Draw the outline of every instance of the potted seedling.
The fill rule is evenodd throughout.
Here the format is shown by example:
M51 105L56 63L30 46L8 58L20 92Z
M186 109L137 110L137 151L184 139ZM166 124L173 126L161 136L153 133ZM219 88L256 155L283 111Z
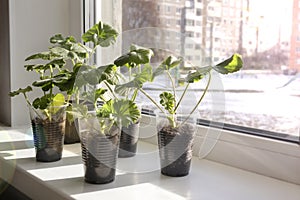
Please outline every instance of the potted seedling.
M229 58L222 62L214 66L201 67L194 67L194 70L191 70L185 78L179 80L178 83L175 82L171 71L180 65L182 62L181 58L177 58L173 56L169 56L153 71L151 80L153 80L158 76L165 73L170 82L171 87L171 91L164 91L159 94L159 101L157 101L138 85L126 85L126 87L138 88L140 92L144 94L158 109L156 113L157 117L157 127L159 151L161 168L161 173L168 176L184 176L189 174L192 155L192 148L194 135L196 130L195 126L196 118L193 116L205 95L206 94L211 81L211 71L213 70L221 74L226 74L236 72L241 68L243 64L241 56L236 53ZM208 77L207 84L202 94L190 110L186 114L186 106L192 106L182 104L184 98L191 84L204 78L204 77ZM184 86L183 93L182 91L180 96L176 89L177 84Z
M50 48L48 51L35 54L26 58L26 61L35 60L42 60L42 64L28 64L24 66L27 71L33 71L39 74L39 79L28 86L9 93L11 97L21 94L23 94L29 108L31 120L34 142L36 153L36 161L47 162L56 161L61 159L65 129L65 110L66 108L65 95L59 92L58 85L66 83L71 75L67 70L63 70L63 66L66 64L64 59L56 54L56 49ZM41 89L41 96L36 98L30 103L27 93L34 89Z
M121 131L121 127L127 126L131 123L136 123L140 116L140 112L135 104L132 100L123 98L116 95L112 87L114 85L118 82L117 71L117 67L113 64L97 67L91 66L78 74L76 82L85 83L86 90L81 95L84 100L88 102L93 102L94 110L89 112L86 105L76 106L77 111L76 112L79 118L79 131L81 140L82 154L85 170L85 181L91 183L98 183L102 184L112 182L115 178L115 172L117 159L119 148L119 143ZM99 100L104 103L100 106L98 105Z
M68 74L68 80L56 84L59 90L66 93L67 97L66 102L68 104L66 110L66 121L64 143L67 144L72 144L80 141L79 136L75 127L75 119L73 115L68 112L68 111L72 110L72 100L78 100L76 95L79 88L74 87L75 78L79 70L86 59L88 59L92 51L90 48L76 41L76 39L72 36L65 37L60 34L57 34L50 38L50 41L52 45L50 49L55 54L56 58L61 59L66 63L60 67L61 72L64 72Z
M120 96L114 91L114 86L118 84L121 76L118 69L119 66L115 64L110 64L102 66L97 66L86 64L82 65L76 76L74 87L79 88L83 87L86 89L79 92L80 99L83 101L79 104L75 104L72 113L78 117L79 131L81 141L82 155L85 171L84 176L86 182L93 183L98 183L102 184L112 182L115 178L115 172L121 131L121 127L128 127L129 124L136 124L141 114L135 102L131 99ZM108 46L114 43L117 35L116 31L106 24L99 23L94 26L82 36L84 42L91 42L94 46L93 52L98 45L102 47ZM86 102L91 103L93 108L88 110Z
M70 144L75 143L80 141L76 126L77 119L72 113L73 105L77 105L83 101L79 95L80 91L84 85L82 84L75 84L75 82L78 72L84 70L89 67L89 63L91 59L95 54L97 47L107 47L113 44L118 34L111 26L100 21L92 27L82 35L82 41L86 43L92 43L93 46L91 48L86 45L79 43L72 37L63 38L61 35L57 35L52 39L52 43L55 44L57 50L57 54L61 54L70 60L72 68L71 75L66 83L59 85L60 90L67 92L69 105L68 104L67 111L66 131L65 138L65 143ZM90 102L84 102L89 105L90 109L93 109ZM68 39L71 38L72 40Z
M122 81L115 88L115 92L123 97L132 101L136 103L141 113L142 103L135 100L138 94L138 88L142 86L145 81L150 81L149 76L152 71L150 65L149 65L151 57L153 56L152 50L132 44L128 52L117 58L113 63L120 68L125 67L127 72L127 76L123 76ZM127 126L123 126L121 132L120 144L119 153L118 157L131 157L135 155L137 150L137 146L139 135L139 129L140 119L135 123L131 123ZM142 68L143 65L147 65L147 67ZM131 87L135 85L137 87Z

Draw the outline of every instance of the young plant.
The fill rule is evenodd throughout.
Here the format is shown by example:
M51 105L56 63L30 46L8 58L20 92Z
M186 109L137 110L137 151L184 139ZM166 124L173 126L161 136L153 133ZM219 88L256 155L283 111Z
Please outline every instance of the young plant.
M83 35L82 38L84 42L92 42L94 45L93 49L79 42L72 36L64 37L60 34L57 34L50 38L51 45L47 51L34 54L25 59L25 61L38 60L42 60L42 62L37 64L28 64L24 66L27 71L34 71L40 76L38 80L32 83L33 87L38 87L42 90L43 96L36 98L31 104L26 94L26 93L32 91L32 87L31 86L14 91L10 93L12 97L22 93L23 94L28 105L32 106L36 109L46 110L50 105L59 105L57 103L59 98L60 105L65 103L64 95L62 93L54 94L54 88L57 88L60 92L64 92L68 95L67 104L70 100L73 94L75 97L75 101L79 102L78 93L81 86L75 85L76 76L81 68L87 66L84 64L95 52L97 46L107 47L114 42L117 35L117 32L108 25L100 22L96 24ZM68 120L72 118L69 114ZM68 67L66 66L71 66L71 71Z
M97 116L100 118L111 118L114 122L121 121L122 125L127 127L130 123L136 123L140 116L140 112L137 107L134 101L137 93L134 92L130 99L128 95L131 92L127 90L122 92L128 94L123 97L119 95L118 90L113 88L120 83L121 75L118 68L125 65L129 69L140 66L141 64L150 62L151 50L140 48L137 46L131 46L131 52L116 59L113 64L110 64L98 67L85 64L80 72L77 74L75 86L79 88L85 86L86 90L81 95L85 102L90 102L92 103ZM114 43L117 35L117 32L107 25L100 23L94 26L86 33L82 37L85 42L92 42L95 50L97 46L104 47ZM87 109L78 108L81 109L81 117L87 117ZM111 127L104 123L100 123L101 127L103 125L102 129ZM99 100L104 104L100 107L98 106Z
M77 50L66 53L62 53L62 48L54 45L49 48L48 51L37 53L26 58L25 61L37 60L41 60L41 63L35 64L28 64L24 66L27 71L32 71L36 72L39 76L39 80L35 81L29 86L25 88L21 88L8 94L12 97L21 94L23 94L28 105L29 105L37 109L43 110L46 115L49 116L56 113L58 109L50 109L51 107L65 105L65 98L63 94L55 92L55 88L60 88L61 85L69 81L71 74L65 67L67 61L70 57L71 53L76 54ZM32 87L40 88L42 92L42 96L35 98L31 104L26 94L31 91L32 91ZM64 45L74 42L73 38L65 38ZM52 43L60 36L57 35L50 38L50 42ZM60 51L57 50L60 49Z
M83 83L78 77L78 73L83 73L96 67L89 64L90 60L95 54L98 47L107 47L115 43L116 39L118 35L117 31L109 25L100 21L93 26L87 31L82 35L82 41L87 44L91 44L92 48L90 48L86 45L80 44L86 51L82 51L81 53L85 53L83 59L78 59L74 60L73 65L73 70L70 77L68 82L60 86L60 89L67 91L67 93L70 100L72 95L77 106L78 106L80 102L80 91L86 82L83 79ZM72 113L73 107L76 104L71 104L67 109L67 119L74 120L74 117ZM86 103L94 102L95 101L90 101ZM74 47L76 48L71 49L78 49L78 47ZM79 55L74 57L81 57ZM92 78L97 78L96 76Z
M135 123L140 117L140 113L135 103L130 99L123 98L118 96L115 92L112 87L118 83L118 77L117 66L111 64L107 65L98 67L92 67L83 72L78 75L77 79L80 84L85 83L86 91L82 92L82 97L85 102L92 102L94 106L94 110L96 113L96 115L99 119L104 118L110 118L113 123L121 122L121 126L127 126L131 123ZM86 113L87 109L85 108L79 112L82 118L86 118L91 117ZM99 121L101 128L99 129L104 130L108 129L112 126L107 126L107 124L103 122ZM98 103L100 99L104 103L99 108ZM101 85L103 86L97 89L95 89ZM104 133L108 131L104 131Z
M160 103L164 108L166 110L166 114L171 126L174 128L184 124L195 111L198 107L203 99L207 91L211 81L211 71L213 70L221 74L233 73L241 69L243 65L243 62L241 56L237 54L233 54L231 57L218 64L214 66L210 66L199 68L197 68L195 72L190 72L184 80L183 80L186 84L184 91L180 97L178 102L176 102L176 90L175 85L171 76L170 75L170 70L176 66L180 64L180 60L175 59L170 56L160 65L156 71L160 72L162 70L166 72L172 83L173 95L172 93L164 92L160 95ZM202 94L185 120L180 124L176 122L175 116L178 108L191 83L197 82L206 76L208 76L208 80L205 88ZM154 72L154 78L157 73L158 72Z
M231 57L218 64L213 66L201 67L194 67L197 69L188 73L187 77L179 81L180 84L186 84L183 92L180 97L177 96L176 89L176 85L173 78L171 74L171 70L179 66L182 62L182 58L177 58L173 56L169 56L154 70L152 74L148 73L145 73L144 80L149 80L153 81L156 77L164 73L166 74L169 79L171 83L172 88L172 92L164 91L159 96L160 100L157 103L139 84L130 84L119 86L123 89L123 87L132 88L138 89L142 93L163 113L165 114L168 120L171 127L174 128L178 127L186 122L195 111L200 104L204 97L207 91L210 84L211 78L211 71L213 70L221 74L233 73L241 69L243 65L243 62L241 56L237 54L233 54ZM208 75L208 81L206 86L202 94L187 117L183 122L179 123L176 121L176 117L177 111L191 83L199 81Z

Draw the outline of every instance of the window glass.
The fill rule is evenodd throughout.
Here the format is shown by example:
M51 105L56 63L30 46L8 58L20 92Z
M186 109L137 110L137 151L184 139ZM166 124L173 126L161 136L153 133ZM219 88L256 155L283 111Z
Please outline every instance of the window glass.
M299 58L300 60L299 48L295 44L299 41L300 29L298 0L278 0L274 1L264 0L206 0L189 1L181 0L175 1L122 0L122 31L125 35L129 30L135 30L139 28L155 27L164 31L166 27L170 33L167 40L163 39L165 34L155 34L161 40L153 41L145 34L144 43L149 46L170 47L167 51L184 57L186 61L195 66L201 66L216 64L234 53L238 53L242 55L244 62L244 67L240 72L230 75L219 77L222 85L222 91L211 89L199 108L201 118L258 130L268 131L272 134L283 134L298 137L300 124L300 77L298 73L300 69ZM156 83L157 91L151 87L150 93L158 93L164 83L162 78L160 83ZM211 100L213 95L224 91L224 99ZM178 77L186 77L186 72L183 68L176 71ZM203 88L203 83L194 86L196 96ZM221 105L214 105L215 113L211 113L211 102ZM138 41L143 39L129 39L123 36L123 40ZM149 110L154 108L149 102ZM182 35L185 35L185 40L182 40ZM168 13L163 13L162 8ZM124 45L129 43L123 41Z

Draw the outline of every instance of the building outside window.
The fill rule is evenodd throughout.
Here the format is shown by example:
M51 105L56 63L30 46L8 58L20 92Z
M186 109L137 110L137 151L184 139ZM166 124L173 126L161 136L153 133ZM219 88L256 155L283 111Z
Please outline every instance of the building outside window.
M272 9L264 9L270 6L270 1L266 0L196 0L187 7L185 0L177 1L170 1L122 0L122 31L132 30L144 27L168 28L170 34L169 44L164 45L170 47L169 52L180 52L180 46L190 47L180 42L183 34L188 42L193 41L193 53L187 47L188 55L181 55L195 65L215 64L228 57L233 53L238 53L242 55L244 60L244 68L239 72L232 75L221 77L225 99L225 109L218 110L212 115L209 104L213 100L208 98L200 105L199 110L203 119L221 122L241 132L261 133L265 136L292 141L299 140L300 114L300 78L295 76L300 70L299 57L293 52L298 52L298 47L293 46L299 39L300 30L298 0L281 0L271 1ZM166 15L158 8L164 8L171 14ZM180 74L184 77L184 71L179 70ZM195 88L201 90L201 83ZM282 71L282 66L287 66L286 70ZM178 49L172 49L175 43ZM154 108L149 103L148 108ZM211 94L218 91L210 91ZM197 37L193 38L195 32Z

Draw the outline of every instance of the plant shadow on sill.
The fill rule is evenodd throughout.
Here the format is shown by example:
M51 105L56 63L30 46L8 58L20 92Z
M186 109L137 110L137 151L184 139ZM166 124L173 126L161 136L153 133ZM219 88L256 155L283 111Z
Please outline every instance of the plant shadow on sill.
M65 157L58 161L54 162L37 162L34 154L32 157L25 158L9 159L9 161L13 162L17 162L18 165L22 165L23 166L22 168L26 170L33 170L51 168L65 166L71 165L82 164L81 155L69 157ZM8 156L11 156L11 154L4 154L4 156L1 152L0 155L2 157Z
M21 200L29 200L31 199L24 194L6 182L4 180L0 179L1 186L0 195L0 200L14 200L12 199Z

